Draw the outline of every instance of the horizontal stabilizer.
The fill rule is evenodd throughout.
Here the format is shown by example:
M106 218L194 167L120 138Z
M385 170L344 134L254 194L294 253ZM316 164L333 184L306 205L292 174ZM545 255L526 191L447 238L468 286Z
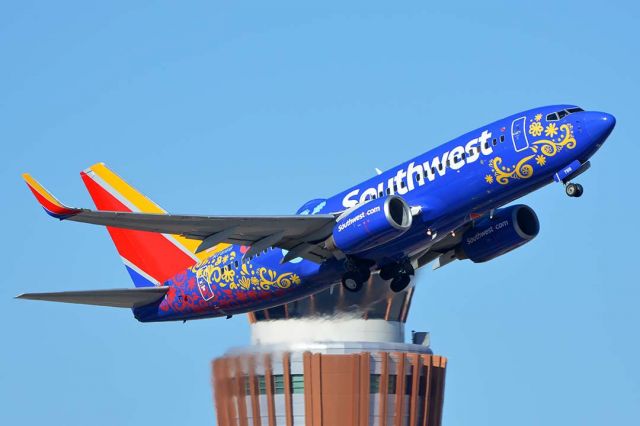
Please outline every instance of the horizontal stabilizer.
M132 308L146 305L154 302L162 298L166 294L170 287L166 286L161 286L157 287L142 287L130 289L119 289L76 291L53 292L47 293L27 293L16 296L16 298L23 299L51 301L57 302L81 304L128 308Z

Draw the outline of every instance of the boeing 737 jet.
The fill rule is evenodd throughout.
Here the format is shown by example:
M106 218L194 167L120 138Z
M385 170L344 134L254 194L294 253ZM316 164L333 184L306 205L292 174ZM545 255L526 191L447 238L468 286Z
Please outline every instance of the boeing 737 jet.
M135 317L141 322L181 320L225 316L276 306L313 294L341 281L346 291L357 292L374 272L396 292L404 291L416 269L432 262L436 269L460 258L477 263L489 261L530 241L539 233L539 222L532 207L506 204L554 182L561 184L569 197L581 197L584 188L573 180L591 166L589 160L612 132L616 119L608 113L587 111L572 105L555 105L523 111L472 131L330 197L308 201L294 215L272 216L208 216L170 215L100 163L81 172L82 179L95 204L96 210L65 207L28 174L23 177L46 213L60 220L105 225L136 288L21 294L20 298L132 308Z

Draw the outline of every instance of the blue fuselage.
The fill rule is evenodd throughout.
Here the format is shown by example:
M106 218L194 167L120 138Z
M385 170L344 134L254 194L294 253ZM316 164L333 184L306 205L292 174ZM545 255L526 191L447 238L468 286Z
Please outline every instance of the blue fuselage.
M605 113L585 111L571 105L554 105L521 112L474 130L327 199L311 200L299 210L298 214L339 213L376 198L397 194L416 210L411 227L407 232L389 242L361 252L357 256L378 268L390 263L413 258L472 220L554 181L554 175L576 160L583 164L599 149L615 125L615 117ZM332 259L319 264L299 258L280 265L286 251L276 248L268 249L244 264L240 261L247 247L235 245L224 245L210 257L166 282L172 288L165 298L157 303L133 310L140 321L161 321L210 317L235 314L283 304L319 291L336 283L345 271L345 260Z

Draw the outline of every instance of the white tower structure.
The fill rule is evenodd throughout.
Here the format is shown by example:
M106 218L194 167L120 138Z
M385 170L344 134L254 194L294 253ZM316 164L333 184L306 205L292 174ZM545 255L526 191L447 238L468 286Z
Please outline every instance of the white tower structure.
M441 424L446 363L446 358L433 354L430 349L428 332L412 332L411 343L405 343L405 324L414 291L413 284L400 293L393 293L386 282L374 274L359 293L348 292L339 284L307 298L281 306L248 314L251 325L251 345L239 348L231 348L224 356L213 361L213 383L218 425L262 425L267 426L416 425L433 426Z

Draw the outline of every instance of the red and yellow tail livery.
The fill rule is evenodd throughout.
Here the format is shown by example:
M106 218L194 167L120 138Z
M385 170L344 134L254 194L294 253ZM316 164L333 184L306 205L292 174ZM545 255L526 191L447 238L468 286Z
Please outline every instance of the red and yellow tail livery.
M198 243L179 236L159 233L118 228L109 226L107 229L136 287L142 287L160 285L167 280L196 263L199 259L194 253ZM102 163L98 163L81 172L81 177L98 211L128 212L135 213L150 213L163 215L168 213L126 182Z

